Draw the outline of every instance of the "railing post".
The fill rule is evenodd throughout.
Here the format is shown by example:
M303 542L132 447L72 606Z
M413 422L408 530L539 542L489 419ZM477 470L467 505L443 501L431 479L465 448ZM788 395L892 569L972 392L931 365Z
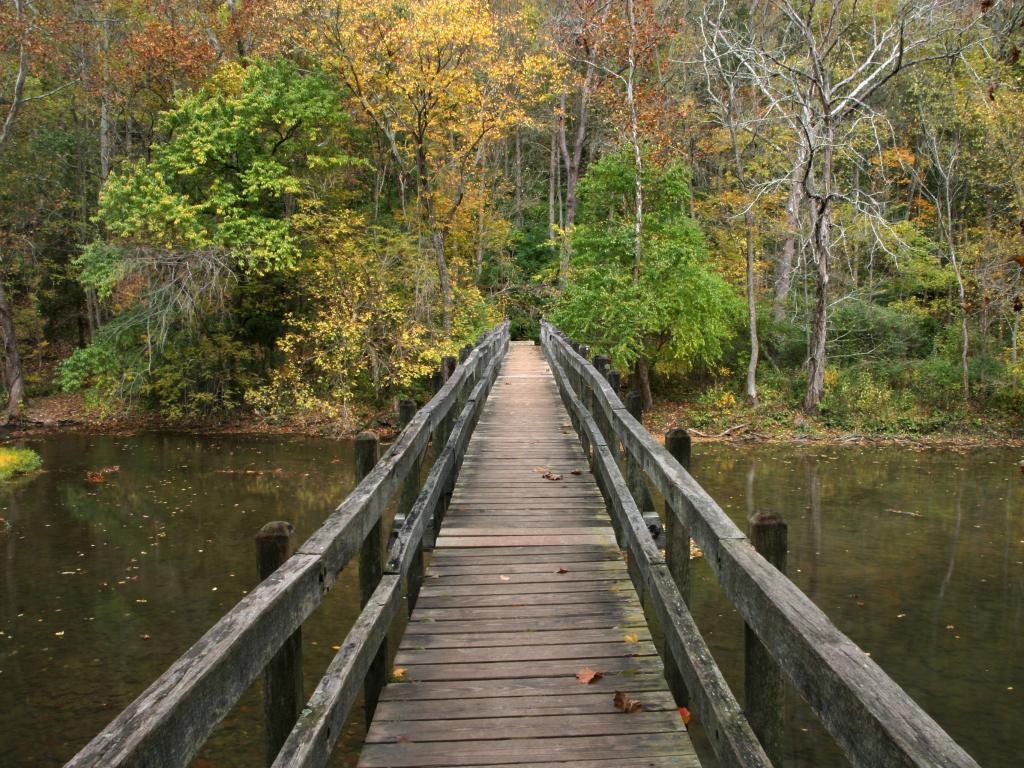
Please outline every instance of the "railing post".
M303 693L301 628L300 626L284 643L264 669L264 702L266 765L272 764L297 720L305 701ZM268 523L261 528L256 537L257 568L260 581L265 580L291 556L294 546L294 528L291 523L279 521Z
M365 607L379 583L383 573L383 545L382 522L379 518L362 544L359 561L360 607ZM381 645L366 674L364 691L366 722L371 722L380 693L384 686L386 678L387 654L387 641ZM358 433L355 442L355 458L357 482L366 477L377 463L379 454L379 440L377 435L369 430Z
M458 364L458 359L454 356L443 356L441 364L442 379L446 382L453 374Z
M783 765L783 680L781 671L755 633L745 624L745 710L751 726L772 763L779 768ZM749 538L756 551L781 572L785 574L788 546L787 523L775 513L758 511L749 519Z
M404 483L398 509L396 515L401 514L405 525L408 523L408 516L414 505L419 492L422 455L417 459ZM422 537L416 547L409 569L407 580L407 601L409 614L412 614L424 576L423 544ZM407 399L399 402L399 421L402 428L406 427L417 413L417 404L415 400Z
M690 539L688 531L680 519L679 510L672 510L666 501L666 561L672 578L685 602L689 605L690 599L689 589L690 579ZM690 463L691 441L688 433L682 428L673 428L665 434L665 448L683 467L688 469ZM670 652L666 646L666 680L677 703L681 706L689 706L689 693Z
M627 481L638 508L641 513L653 512L655 508L653 500L644 477L642 467L632 459L627 449L626 453L627 473ZM642 400L639 392L631 391L626 396L626 404L627 412L635 419L642 424Z

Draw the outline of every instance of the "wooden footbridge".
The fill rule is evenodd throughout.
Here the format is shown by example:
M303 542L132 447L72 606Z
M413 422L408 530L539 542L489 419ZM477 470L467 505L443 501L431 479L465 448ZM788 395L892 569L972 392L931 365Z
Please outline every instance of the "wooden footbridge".
M977 767L975 762L860 649L847 638L768 560L784 565L784 526L771 519L758 521L747 538L687 473L688 441L680 430L669 434L663 447L622 403L605 357L588 363L587 350L544 323L540 347L509 342L506 322L441 366L434 396L421 410L402 402L403 431L378 461L376 436L364 432L357 441L358 485L311 538L291 553L287 523L265 525L257 540L262 581L75 757L69 767L187 766L210 732L254 682L263 678L268 766L324 766L360 692L370 723L359 766L553 766L605 768L701 765L682 717L689 711L711 749L703 764L755 768L783 765L782 690L788 684L806 701L854 766ZM687 608L691 536L747 625L743 707L724 680ZM301 626L330 589L342 567L358 557L363 609L311 697L302 692ZM405 602L410 614L396 657L388 659L388 631ZM664 499L664 554L652 536L660 526L651 518L649 485ZM382 520L389 502L397 508L392 534L385 543Z

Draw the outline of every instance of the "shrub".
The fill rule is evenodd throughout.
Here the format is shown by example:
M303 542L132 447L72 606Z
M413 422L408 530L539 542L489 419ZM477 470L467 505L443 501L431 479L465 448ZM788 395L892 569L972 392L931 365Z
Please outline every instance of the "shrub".
M43 464L38 454L29 449L23 448L0 447L0 482L8 481L16 475L24 474L39 469Z

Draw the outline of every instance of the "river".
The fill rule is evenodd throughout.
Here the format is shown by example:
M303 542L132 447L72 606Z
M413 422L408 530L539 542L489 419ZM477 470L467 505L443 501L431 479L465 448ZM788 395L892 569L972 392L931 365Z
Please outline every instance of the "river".
M62 434L26 442L43 456L45 471L0 489L0 513L13 527L0 540L0 766L54 766L62 764L256 583L253 536L264 522L283 518L294 523L301 542L354 485L351 442L289 437L202 437L180 434L145 434L125 437ZM1018 766L1024 747L1024 477L1016 466L1021 451L999 448L961 451L894 448L699 444L692 472L740 525L752 509L773 509L787 517L790 540L789 572L793 580L986 768ZM694 569L693 613L731 683L741 691L742 623L720 593L706 565L697 560ZM354 574L347 571L303 630L307 692L311 690L359 610ZM262 760L260 701L254 690L215 732L196 762L197 766L253 766ZM786 704L788 765L800 768L843 763L806 708L792 697ZM353 765L364 728L358 713L347 726L333 765ZM86 474L116 467L96 483Z

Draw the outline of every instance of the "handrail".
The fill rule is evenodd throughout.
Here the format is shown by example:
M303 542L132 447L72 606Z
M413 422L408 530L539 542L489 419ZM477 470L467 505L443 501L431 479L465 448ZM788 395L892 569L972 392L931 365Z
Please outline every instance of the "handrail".
M242 599L76 755L67 764L68 768L113 768L117 766L145 766L149 768L178 768L189 763L216 724L227 714L283 644L315 610L372 529L380 522L385 506L418 464L432 433L447 421L463 393L485 372L491 376L508 343L508 320L484 335L433 398L413 418L377 464L294 555ZM361 633L367 637L352 663L362 662L363 647L384 637L400 595L399 575L384 576L331 667Z
M698 543L725 594L855 767L912 766L919 768L978 768L977 764L939 725L861 649L835 627L825 614L795 585L754 550L748 540L708 494L652 435L628 412L604 377L569 344L560 330L543 321L540 340L549 359L570 389L575 378L578 395L594 406L586 414L605 422L632 462L639 466L666 500L666 508ZM595 418L581 419L592 444L600 434Z
M501 357L496 355L491 360L466 402L445 446L437 458L410 513L405 519L390 549L383 577L374 594L333 659L274 762L272 768L318 768L325 765L347 715L356 698L375 652L386 636L387 629L396 613L401 593L401 580L408 572L417 550L421 547L428 514L435 509L446 484L457 472L472 432L497 373ZM411 611L417 597L418 585L410 583L408 597Z
M620 471L612 452L593 417L571 389L564 368L550 355L548 361L565 404L579 431L586 439L593 454L592 466L609 503L610 511L617 521L616 530L622 532L629 552L630 574L639 593L649 593L674 661L696 703L718 761L723 768L772 768L772 764L756 737L703 639L656 545Z

